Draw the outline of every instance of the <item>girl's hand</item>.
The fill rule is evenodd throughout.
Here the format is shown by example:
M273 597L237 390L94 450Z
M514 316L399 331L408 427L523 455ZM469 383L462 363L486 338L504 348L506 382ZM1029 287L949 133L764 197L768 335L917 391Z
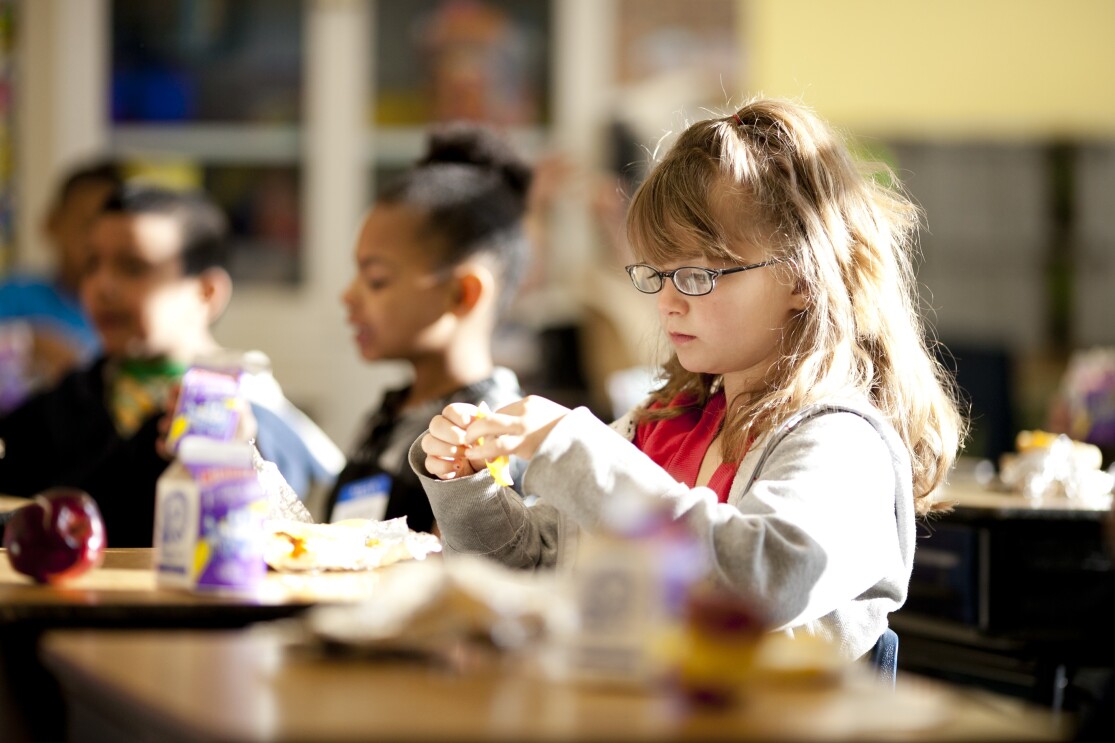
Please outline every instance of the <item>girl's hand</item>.
M530 396L479 417L477 406L460 403L452 404L431 421L430 432L422 439L422 449L427 454L426 467L431 474L444 480L471 475L485 467L485 463L499 457L512 455L529 460L555 425L568 413L569 409L542 397Z
M558 422L569 413L569 409L545 398L537 396L529 396L481 417L477 417L468 425L465 438L470 458L488 462L501 456L515 456L527 460L531 459L544 439Z
M430 474L444 480L471 475L486 465L483 461L470 459L466 441L466 429L476 417L479 410L477 406L465 403L453 403L443 409L442 413L431 420L428 433L422 438L421 447L426 454L425 467Z

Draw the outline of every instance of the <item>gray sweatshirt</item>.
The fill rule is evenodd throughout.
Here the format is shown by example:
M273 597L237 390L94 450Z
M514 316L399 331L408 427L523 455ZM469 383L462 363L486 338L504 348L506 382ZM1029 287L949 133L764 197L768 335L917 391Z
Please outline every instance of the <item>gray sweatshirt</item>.
M726 503L720 503L712 489L682 485L632 444L635 428L632 412L609 427L584 408L575 409L554 427L529 463L523 479L523 493L540 496L531 506L512 490L497 486L486 469L466 478L442 481L427 474L419 438L410 450L410 464L420 478L440 528L446 553L481 553L516 568L571 566L576 560L577 531L599 528L602 502L621 489L668 501L673 511L708 548L718 579L761 603L774 627L789 634L812 633L836 643L845 658L858 658L869 650L888 625L887 615L905 603L914 552L914 517L910 455L896 432L878 410L862 399L838 403L857 412L829 411L761 437L742 459Z

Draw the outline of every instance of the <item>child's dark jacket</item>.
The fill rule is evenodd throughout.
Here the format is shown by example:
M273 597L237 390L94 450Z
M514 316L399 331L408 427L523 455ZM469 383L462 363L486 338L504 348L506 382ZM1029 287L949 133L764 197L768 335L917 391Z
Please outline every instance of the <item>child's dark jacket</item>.
M118 434L106 404L105 357L67 376L54 388L34 396L0 420L0 493L28 497L54 485L78 486L91 494L97 501L105 521L109 547L149 547L152 543L156 481L170 463L158 454L155 447L159 414L148 418L132 437L125 439ZM257 447L264 458L275 463L294 490L304 497L313 482L330 481L335 474L314 453L298 432L272 411L253 402L252 409L258 424Z

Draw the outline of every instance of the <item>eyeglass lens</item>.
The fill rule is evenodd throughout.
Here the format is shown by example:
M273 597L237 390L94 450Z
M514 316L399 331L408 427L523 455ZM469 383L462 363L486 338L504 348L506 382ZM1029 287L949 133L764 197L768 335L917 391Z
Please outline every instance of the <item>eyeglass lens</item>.
M708 293L712 287L712 277L706 272L697 268L680 268L674 273L673 278L675 285L682 293L690 295L698 295Z
M702 268L684 267L673 273L672 278L676 288L682 293L690 295L701 295L709 292L712 287L712 276ZM662 288L664 277L652 267L644 265L632 266L630 271L633 282L638 290L647 293L656 293Z

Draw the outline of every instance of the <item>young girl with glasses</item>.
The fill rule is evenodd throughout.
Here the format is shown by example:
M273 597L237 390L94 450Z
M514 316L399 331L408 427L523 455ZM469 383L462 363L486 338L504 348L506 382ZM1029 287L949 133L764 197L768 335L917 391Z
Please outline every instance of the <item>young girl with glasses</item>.
M918 213L885 169L868 175L830 128L802 105L758 98L729 115L690 125L635 193L626 223L638 264L627 268L636 289L649 295L672 350L658 390L610 428L583 409L569 410L539 397L528 397L480 418L472 405L448 405L411 449L411 466L419 473L440 525L446 552L481 553L517 567L549 566L570 561L575 529L597 530L609 499L631 491L669 504L672 515L709 548L715 577L761 604L774 628L829 638L848 659L863 656L888 627L888 614L904 604L913 561L915 517L933 509L931 498L952 464L965 429L951 381L929 351L915 291L912 262ZM485 464L504 454L530 460L520 487L538 501L528 508L511 489L498 486Z

